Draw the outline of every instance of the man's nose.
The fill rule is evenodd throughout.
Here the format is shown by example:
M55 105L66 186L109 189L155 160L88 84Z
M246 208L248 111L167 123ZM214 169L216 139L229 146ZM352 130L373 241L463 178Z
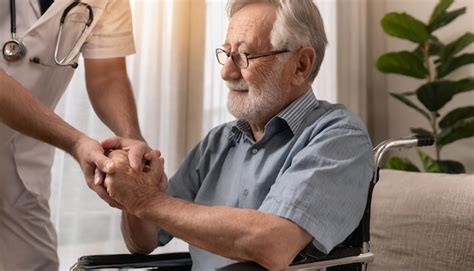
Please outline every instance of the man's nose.
M237 80L241 78L241 69L236 66L231 58L232 57L229 57L223 66L221 72L221 76L224 81L226 81Z

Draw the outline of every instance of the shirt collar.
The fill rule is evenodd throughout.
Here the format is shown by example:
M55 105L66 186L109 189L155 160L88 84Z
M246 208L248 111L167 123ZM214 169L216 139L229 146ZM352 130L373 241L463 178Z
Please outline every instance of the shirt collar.
M250 138L254 137L252 135L251 128L248 122L241 120L236 120L233 125L232 128L230 135L229 134L229 139L234 142L238 142L242 137L245 134Z
M279 118L285 121L290 129L294 135L299 134L304 127L303 122L308 113L314 109L319 105L318 101L313 92L310 88L304 95L298 98L294 101L282 111L278 114L271 120L268 122L271 123L275 118ZM241 120L237 120L233 125L231 133L229 137L232 141L236 142L245 134L252 138L251 134L251 129L249 123L245 121Z
M280 118L287 123L294 135L299 134L303 128L303 123L308 113L317 107L319 103L318 102L311 88L305 94L294 101L287 107L276 116Z

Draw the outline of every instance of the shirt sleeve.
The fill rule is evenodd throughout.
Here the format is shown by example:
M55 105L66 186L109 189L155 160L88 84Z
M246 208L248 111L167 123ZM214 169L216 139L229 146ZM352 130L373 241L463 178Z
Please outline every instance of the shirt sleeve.
M358 225L365 209L368 193L368 189L373 170L372 146L365 129L346 125L329 125L323 130L308 137L306 145L289 161L286 169L282 170L259 209L263 212L267 212L290 220L297 224L314 237L313 244L322 252L327 254L337 245L341 243Z
M102 14L86 42L81 49L84 58L106 58L123 57L135 53L135 48L133 34L132 19L129 0L109 0Z

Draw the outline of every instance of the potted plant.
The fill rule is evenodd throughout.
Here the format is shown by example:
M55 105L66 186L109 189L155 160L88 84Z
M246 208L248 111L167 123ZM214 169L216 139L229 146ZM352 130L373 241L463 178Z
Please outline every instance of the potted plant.
M474 63L474 52L463 52L474 40L474 34L469 32L450 42L441 41L435 34L436 31L446 26L466 12L466 8L448 10L455 0L439 0L427 24L406 13L390 13L385 15L381 22L384 32L391 36L414 42L414 49L410 51L391 52L380 56L376 64L378 70L384 73L394 73L419 79L424 81L420 87L413 91L390 93L390 95L410 108L415 110L428 121L430 129L418 128L411 128L412 133L433 135L435 139L435 157L433 158L421 150L417 151L426 172L462 173L466 171L464 165L458 161L448 160L443 160L440 155L444 147L461 139L474 137L474 104L457 108L443 115L439 112L455 95L474 90L474 76L455 81L447 79L448 75L466 65ZM390 157L386 164L388 168L412 171L419 171L416 165L407 159L396 157Z

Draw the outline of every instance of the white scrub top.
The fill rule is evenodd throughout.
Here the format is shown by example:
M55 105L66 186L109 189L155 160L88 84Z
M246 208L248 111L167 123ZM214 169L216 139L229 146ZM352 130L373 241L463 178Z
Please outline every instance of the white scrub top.
M52 109L55 107L70 81L74 72L74 68L57 66L54 61L54 53L60 21L63 12L74 0L56 0L42 17L40 13L39 0L22 0L16 2L17 39L21 40L27 48L26 56L18 62L9 63L0 55L0 67L19 82L39 100L48 107ZM92 24L87 30L77 49L86 58L109 58L126 56L135 52L132 30L131 12L128 0L81 0L92 7L94 16ZM17 167L17 171L25 186L29 191L43 198L49 198L50 190L50 170L53 160L54 148L19 133L0 123L0 148L8 148L13 156ZM0 45L11 39L10 26L10 0L1 0L0 5ZM40 65L29 61L34 57L40 58ZM8 189L2 186L2 179L10 176L0 176L0 189ZM0 156L0 163L5 158ZM9 91L7 88L0 91ZM76 31L81 31L82 27Z

